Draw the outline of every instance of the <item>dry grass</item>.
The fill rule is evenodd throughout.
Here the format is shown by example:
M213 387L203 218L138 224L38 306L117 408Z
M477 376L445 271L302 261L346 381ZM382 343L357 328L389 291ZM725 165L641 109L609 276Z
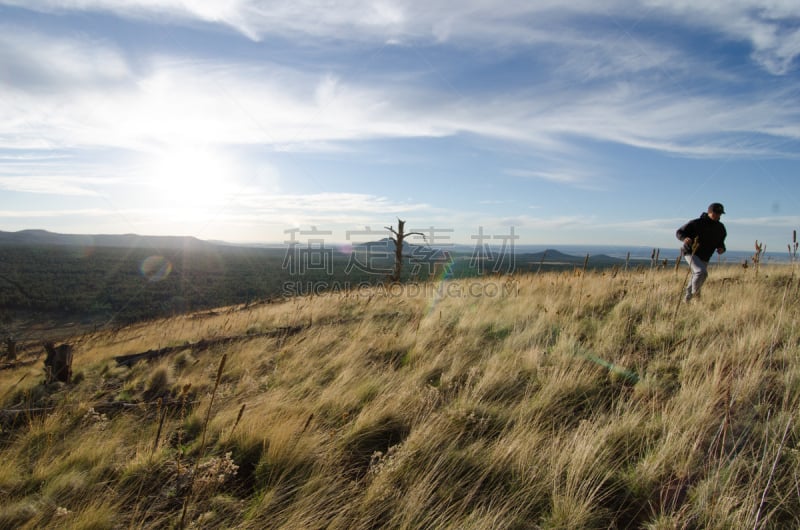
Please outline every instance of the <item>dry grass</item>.
M294 299L283 303L222 309L76 337L75 372L82 374L77 384L43 386L39 363L0 372L3 409L47 409L6 424L0 436L0 528L177 528L188 495L186 526L201 528L720 528L787 528L800 526L800 427L797 416L800 391L798 288L790 267L768 266L757 275L739 268L714 268L701 301L674 309L683 273L670 270L551 273L421 286ZM163 359L126 368L116 366L113 356L184 344L188 347ZM239 337L203 350L190 344L217 337ZM301 331L283 336L258 336L262 332L302 325ZM218 379L217 369L224 354L228 361Z

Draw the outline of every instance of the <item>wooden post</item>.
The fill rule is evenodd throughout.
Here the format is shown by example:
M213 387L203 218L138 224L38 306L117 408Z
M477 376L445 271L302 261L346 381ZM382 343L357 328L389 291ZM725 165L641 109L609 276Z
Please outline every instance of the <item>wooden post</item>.
M57 347L51 342L47 342L44 346L47 353L45 361L45 369L46 383L50 383L56 381L67 383L71 383L73 351L72 346L68 344L62 344Z

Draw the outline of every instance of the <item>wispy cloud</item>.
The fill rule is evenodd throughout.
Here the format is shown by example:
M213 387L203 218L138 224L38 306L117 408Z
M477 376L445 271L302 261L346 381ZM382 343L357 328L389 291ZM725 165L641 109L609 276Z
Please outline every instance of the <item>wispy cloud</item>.
M88 217L104 217L118 215L119 212L105 209L54 209L50 210L0 210L0 218L11 219L35 219L65 217L73 218Z
M13 177L0 175L0 189L8 191L42 194L69 196L98 196L99 194L93 186L96 182L91 179L87 179L71 177L66 177L59 175L30 175Z
M549 231L567 229L581 229L587 227L593 227L596 223L596 217L592 215L581 216L579 215L566 215L547 217L538 217L526 215L516 215L518 216L503 217L492 219L492 224L496 226L514 226L521 230L534 231Z
M569 171L546 171L515 169L510 169L505 171L506 174L513 176L531 179L538 179L561 184L571 185L577 187L594 189L595 185L592 182L592 177L587 175Z
M87 88L95 89L100 88L108 89L115 86L132 82L134 78L128 64L123 55L112 42L94 37L54 38L43 33L27 31L8 24L0 23L0 62L3 66L4 74L0 82L0 88L18 88L37 95L70 92Z
M321 0L278 0L265 5L255 0L235 0L224 2L185 2L177 0L44 0L33 4L19 0L5 0L3 4L59 13L71 10L104 11L127 17L179 21L197 20L230 26L255 41L267 35L307 35L339 40L342 34L351 39L394 41L429 39L441 41L480 42L528 44L541 38L542 30L576 16L603 16L626 32L643 20L668 18L690 26L697 26L717 32L725 38L748 43L753 48L753 59L769 72L778 75L786 73L800 52L800 29L796 24L798 9L795 0L774 0L767 2L756 0L709 0L702 2L687 0L650 0L643 2L628 0L611 0L600 3L586 0L568 2L511 0L500 5L489 0L465 0L456 7L447 0L407 0L383 1L344 0L334 4Z
M356 213L381 214L388 216L409 212L430 209L428 204L394 202L387 198L368 194L350 193L316 193L302 195L294 194L247 196L239 197L236 201L238 205L246 206L253 210L270 211L295 211L319 213L334 212L340 213L344 212L350 215Z
M788 236L794 230L800 227L800 216L777 216L764 217L734 218L730 220L726 220L726 225L729 224L733 226L750 227L755 227L786 228Z
M775 75L782 75L790 70L795 59L800 53L800 29L795 22L800 14L797 3L792 0L778 0L767 2L756 0L739 0L733 3L725 0L714 0L702 2L693 2L689 0L650 0L649 4L658 12L679 20L687 24L715 29L730 39L748 42L752 47L752 57L766 70Z

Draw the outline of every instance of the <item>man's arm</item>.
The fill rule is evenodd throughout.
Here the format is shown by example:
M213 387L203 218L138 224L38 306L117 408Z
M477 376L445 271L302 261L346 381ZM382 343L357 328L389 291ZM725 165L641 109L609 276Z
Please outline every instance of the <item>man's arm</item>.
M680 240L687 245L691 245L696 235L694 221L689 221L678 229L676 232L676 237Z
M727 236L727 232L723 224L722 229L722 233L723 233L720 245L717 249L717 253L719 254L723 254L726 250L725 240Z

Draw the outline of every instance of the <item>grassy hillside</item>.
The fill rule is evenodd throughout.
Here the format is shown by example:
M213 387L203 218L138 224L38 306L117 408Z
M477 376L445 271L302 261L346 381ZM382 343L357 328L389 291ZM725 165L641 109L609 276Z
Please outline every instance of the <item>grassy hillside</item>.
M678 305L686 271L552 273L453 282L445 284L343 293L178 317L75 338L74 384L43 386L39 348L23 349L18 366L0 371L3 427L0 446L0 528L178 528L184 507L186 528L457 528L461 529L588 528L800 528L800 360L800 290L790 267L771 266L760 271L714 267L701 301ZM158 360L119 367L113 357L176 345Z

